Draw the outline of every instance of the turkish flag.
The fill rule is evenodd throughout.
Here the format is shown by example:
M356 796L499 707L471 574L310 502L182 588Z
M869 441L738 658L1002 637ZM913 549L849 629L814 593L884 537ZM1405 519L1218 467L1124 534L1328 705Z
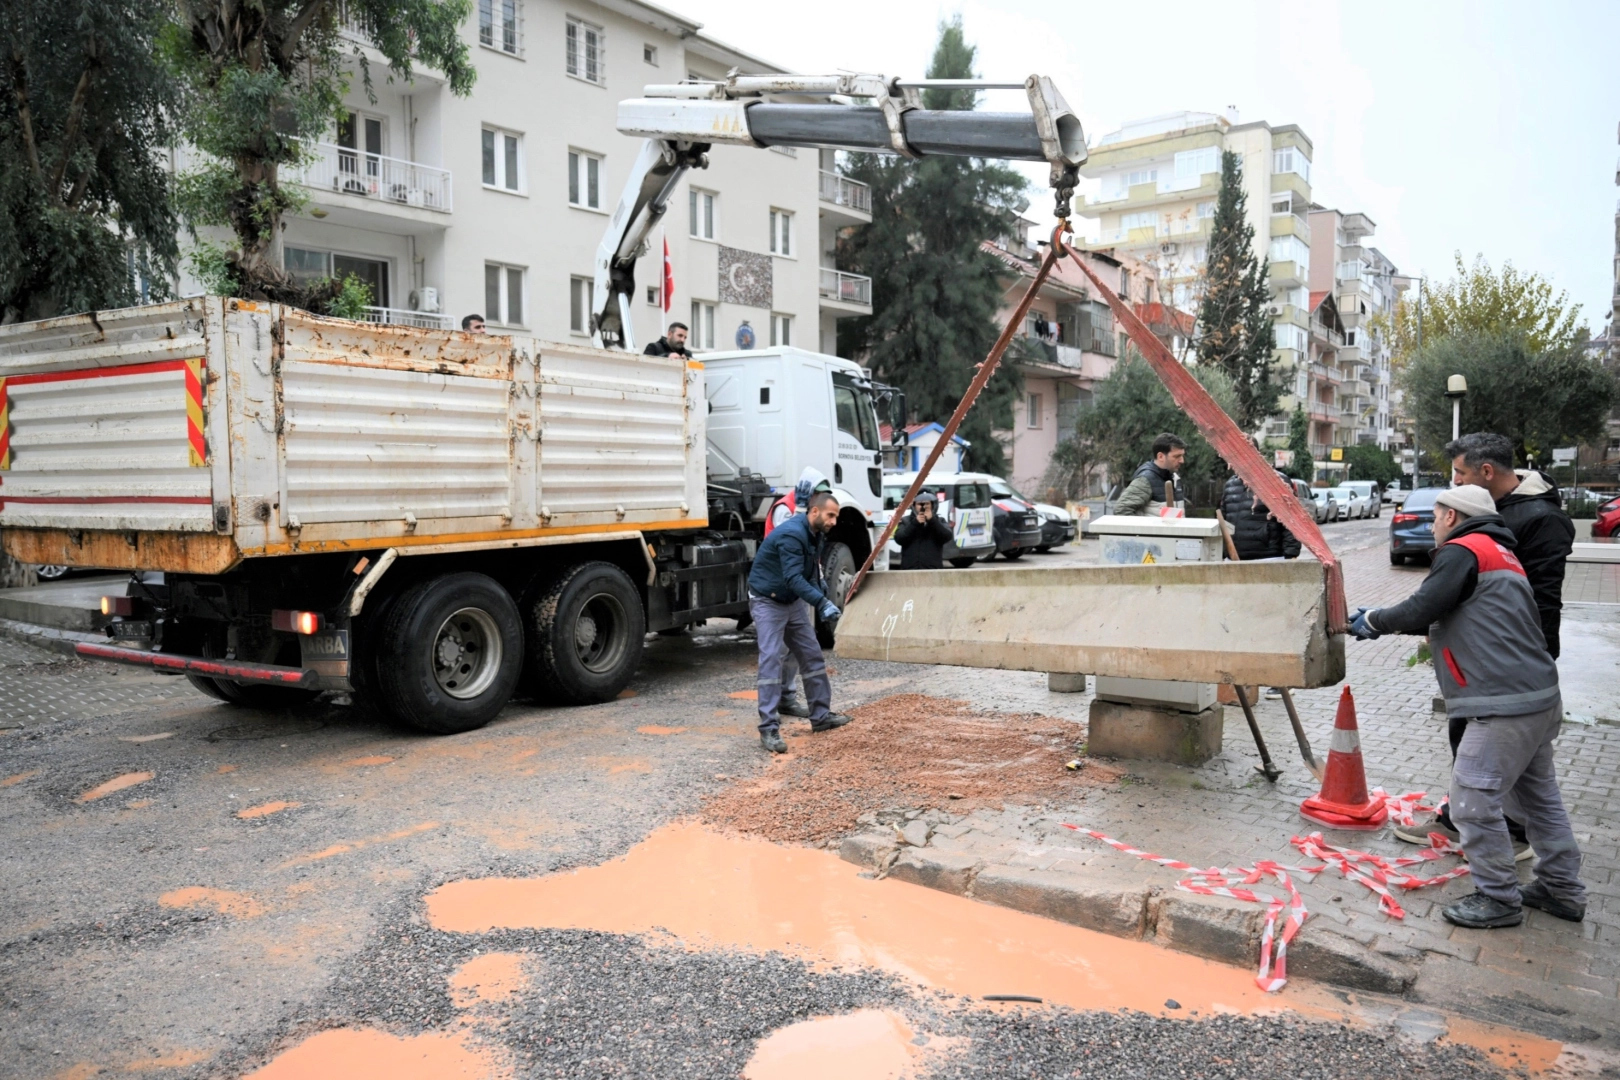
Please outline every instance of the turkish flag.
M671 308L673 294L675 285L671 258L666 234L663 240L663 269L662 292L662 310L667 315Z

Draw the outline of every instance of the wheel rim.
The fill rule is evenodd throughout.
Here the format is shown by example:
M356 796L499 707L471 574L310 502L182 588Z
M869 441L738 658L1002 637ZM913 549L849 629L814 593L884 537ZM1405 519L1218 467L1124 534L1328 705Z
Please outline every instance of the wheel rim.
M618 598L608 593L598 593L591 596L582 604L574 623L574 644L578 660L585 669L597 674L611 672L622 661L626 647L624 630L628 623L626 612Z
M441 625L435 638L431 657L435 679L440 689L450 697L463 700L477 697L486 691L496 678L502 662L503 650L501 635L493 617L483 609L468 607L454 612Z

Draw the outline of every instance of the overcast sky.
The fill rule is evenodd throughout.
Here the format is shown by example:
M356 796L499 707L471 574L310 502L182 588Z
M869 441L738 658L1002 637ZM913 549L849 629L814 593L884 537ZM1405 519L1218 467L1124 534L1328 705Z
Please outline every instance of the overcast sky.
M1376 2L1087 3L1015 1L762 4L757 0L662 0L667 6L702 21L713 36L801 73L847 69L919 77L927 66L939 20L959 11L985 77L1012 80L1035 72L1051 75L1081 116L1092 142L1125 121L1180 110L1219 112L1236 105L1241 120L1299 124L1314 142L1313 194L1319 204L1368 214L1378 224L1374 242L1403 272L1450 278L1455 251L1540 272L1570 294L1595 334L1603 329L1612 292L1620 95L1620 2ZM1043 213L1047 200L1032 193L1035 208Z

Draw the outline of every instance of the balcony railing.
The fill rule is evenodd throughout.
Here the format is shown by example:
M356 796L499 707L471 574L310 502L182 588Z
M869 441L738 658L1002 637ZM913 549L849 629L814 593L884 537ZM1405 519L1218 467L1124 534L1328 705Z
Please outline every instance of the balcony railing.
M313 143L313 160L290 174L292 180L309 188L446 213L451 211L452 182L449 170L325 143Z
M853 180L831 171L824 170L820 172L820 200L867 214L871 214L871 197L869 185Z
M872 278L865 276L822 267L820 274L820 296L825 299L854 304L870 306L872 302Z
M364 309L363 321L380 324L409 326L428 329L447 330L455 328L452 319L446 315L392 308L371 306Z
M1056 354L1055 358L1057 363L1061 366L1078 370L1084 366L1084 353L1080 348L1060 343L1055 345Z

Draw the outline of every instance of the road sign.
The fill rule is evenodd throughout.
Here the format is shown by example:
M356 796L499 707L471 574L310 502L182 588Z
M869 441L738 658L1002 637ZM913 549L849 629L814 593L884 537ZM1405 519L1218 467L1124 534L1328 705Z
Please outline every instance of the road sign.
M1274 465L1278 468L1286 468L1292 465L1293 457L1293 450L1282 449L1274 451Z
M1344 460L1344 453L1343 448L1332 448L1330 454L1330 460L1337 462Z
M1556 463L1572 463L1576 458L1577 448L1572 446L1565 448L1554 448L1552 452L1552 460Z

